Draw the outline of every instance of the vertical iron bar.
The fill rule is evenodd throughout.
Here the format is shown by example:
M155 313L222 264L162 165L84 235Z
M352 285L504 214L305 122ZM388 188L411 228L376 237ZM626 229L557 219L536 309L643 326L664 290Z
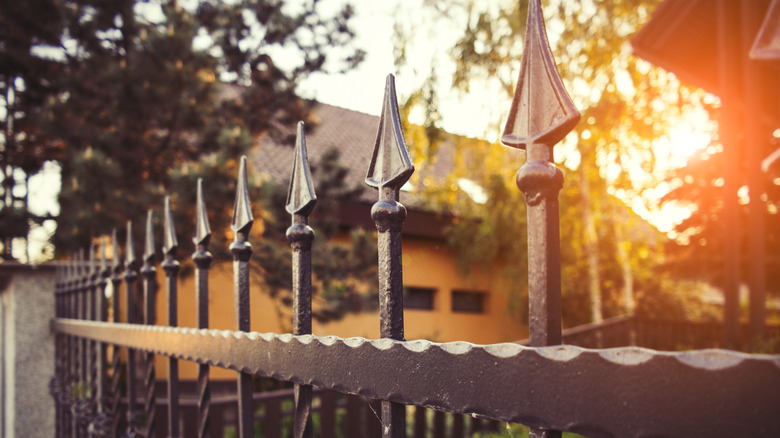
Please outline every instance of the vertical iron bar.
M177 313L178 309L177 296L177 283L180 264L175 258L178 245L174 227L169 196L165 196L164 210L164 241L163 252L165 256L162 266L166 275L166 289L168 309L168 325L175 328L178 324ZM180 434L179 421L179 385L178 360L170 356L168 363L168 438L178 438Z
M73 336L66 336L66 349L65 368L64 372L62 402L65 419L64 436L69 437L72 431L71 425L74 420L70 409L70 405L72 401L72 380L74 369L74 352L75 344ZM68 261L67 272L67 280L64 293L64 316L67 318L73 318L75 278L74 262L72 258Z
M50 393L53 398L55 405L55 437L60 437L61 423L62 418L60 409L59 396L59 389L62 383L59 381L60 371L60 363L59 363L61 351L60 342L61 344L61 337L59 333L55 333L55 342L54 375L51 380L49 385ZM56 266L56 276L54 296L55 300L55 318L62 318L60 305L61 285L63 271L59 262Z
M196 266L196 280L195 284L196 290L196 316L199 329L208 329L209 325L208 304L208 282L209 270L213 257L208 250L208 246L211 234L203 195L202 178L198 178L197 187L196 210L196 233L193 240L197 247L196 252L191 256ZM201 363L198 367L198 380L197 384L198 400L197 429L199 438L210 438L210 422L209 418L210 400L209 366Z
M316 203L316 199L308 163L303 121L299 122L297 128L297 138L290 185L287 200L286 209L292 216L292 225L286 230L286 236L293 250L292 262L293 328L295 335L312 334L311 311L311 248L315 233L308 225L308 217ZM311 418L312 389L310 385L294 385L294 400L295 410L293 434L295 438L313 437Z
M127 227L125 263L125 270L124 274L126 297L126 314L128 323L135 323L134 308L135 282L138 276L137 270L137 264L132 233L132 222L128 220ZM138 436L136 421L136 412L135 408L136 400L136 393L135 389L136 381L136 373L135 350L128 348L127 355L127 364L126 368L127 372L127 426L124 437L129 438Z
M96 343L96 359L97 363L95 371L96 379L95 395L96 411L92 424L90 426L90 437L104 437L108 436L110 423L105 411L105 384L106 374L105 370L106 364L106 344L102 343ZM103 322L107 320L106 291L110 269L107 265L106 260L106 244L104 240L101 243L101 258L99 274L97 281L97 299L95 304L97 311L93 319Z
M93 340L88 340L89 354L88 380L85 386L90 391L85 396L85 400L88 401L88 421L85 427L87 435L93 435L90 427L95 419L96 408L99 401L97 397L97 342ZM88 313L84 318L93 321L97 320L97 297L100 276L95 261L94 244L90 242L89 252L88 279L87 295L88 301Z
M76 427L74 432L77 437L81 437L85 436L85 421L87 418L89 406L87 401L88 375L88 349L89 341L85 338L81 338L79 348L79 375L77 385L78 393L74 400L73 408L76 419L75 423ZM79 281L77 296L79 300L78 315L78 319L88 320L88 298L90 286L89 281L90 275L86 267L83 249L79 253L78 265Z
M558 195L563 183L563 173L554 165L553 146L567 135L579 121L580 115L566 91L556 67L548 41L541 8L540 0L531 0L529 5L523 56L518 81L506 126L501 139L505 145L526 150L526 162L517 173L516 182L525 197L527 205L528 239L529 313L530 346L556 345L561 343L561 299L559 214ZM535 429L530 432L530 437L560 438L560 431Z
M144 325L155 325L156 321L156 298L157 284L156 277L157 271L155 265L155 247L153 229L153 214L152 210L148 210L147 214L145 242L144 261L141 271L144 281L144 301L145 305L144 314ZM156 402L155 391L156 381L155 358L154 353L147 353L145 360L145 388L146 392L145 397L145 420L146 424L145 435L147 437L153 436L155 432L156 422Z
M117 345L112 345L111 388L111 403L109 409L109 414L111 417L111 426L112 436L119 436L120 416L121 414L119 409L121 396L120 388L121 382L121 359L120 350ZM123 269L122 263L119 257L119 253L117 235L116 229L112 229L112 261L110 281L112 286L112 303L113 323L121 322L120 313L120 292L122 280L121 274Z
M249 197L246 170L246 157L242 156L240 163L233 220L231 227L234 233L234 239L229 248L234 258L234 299L237 330L246 332L250 331L249 261L252 253L252 247L248 240L248 236L253 224L253 217ZM241 372L238 375L237 389L238 396L239 438L249 438L253 436L253 410L252 387L252 374Z
M736 103L734 86L737 82L736 73L737 57L735 51L735 40L729 31L729 21L733 19L736 12L733 7L735 3L725 0L719 0L717 5L718 35L718 71L720 87L721 108L718 123L724 157L723 216L724 261L723 265L724 275L724 347L729 348L739 348L739 310L740 264L741 253L740 249L741 233L735 231L740 229L738 194L740 171L739 149L734 130L737 116L735 108Z
M401 232L406 215L406 208L398 202L400 189L411 176L414 170L402 130L398 108L393 74L387 76L383 106L374 149L366 180L367 184L378 189L379 201L372 206L371 214L378 231L378 263L380 319L380 337L404 341L403 287ZM384 438L405 436L405 405L382 400L382 432Z
M760 169L769 139L768 132L764 130L761 114L765 106L763 96L767 93L762 87L763 79L757 62L748 56L760 24L764 9L758 7L758 2L752 1L741 2L742 45L745 119L743 125L747 158L747 177L750 201L748 207L748 238L749 260L748 267L750 291L749 308L749 341L753 349L763 336L766 324L766 249L767 245L766 226L766 204L761 198L766 195L766 176ZM769 99L777 99L774 95Z

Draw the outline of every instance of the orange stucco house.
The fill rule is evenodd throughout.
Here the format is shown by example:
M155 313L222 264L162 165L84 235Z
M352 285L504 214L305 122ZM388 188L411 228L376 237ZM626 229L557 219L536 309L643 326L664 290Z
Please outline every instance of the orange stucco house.
M501 291L501 280L497 272L475 272L465 275L456 267L455 256L445 243L443 228L452 218L423 209L413 190L402 189L400 202L407 207L408 212L403 231L403 274L405 290L405 334L407 339L427 339L439 342L462 341L483 344L515 341L527 337L527 327L509 314L507 298ZM314 164L330 148L339 148L341 164L349 169L349 184L363 184L374 144L379 117L318 103L311 114L317 125L306 137L309 160ZM261 177L284 181L289 177L294 151L294 126L278 128L283 135L261 137L253 154L248 157L248 172L258 172ZM232 263L215 262L210 271L209 319L211 328L231 330L235 328ZM258 332L291 332L290 310L263 292L260 280L256 278L251 287L251 330ZM379 338L379 319L378 310L355 314L350 314L339 320L326 323L313 322L313 335L324 336ZM344 242L349 230L358 227L371 231L376 229L369 212L377 196L375 190L367 187L360 195L339 205L338 221L344 232ZM196 327L195 312L194 278L190 276L180 280L178 314L180 326ZM423 167L424 177L435 180L442 178L452 165L448 154L440 154L436 165ZM163 325L166 320L165 292L161 289L157 296L158 322ZM181 362L181 379L195 379L197 371L194 364ZM212 379L232 379L236 375L232 371L212 368ZM158 377L166 378L165 358L157 357ZM317 233L317 223L313 219L310 224ZM160 271L160 286L164 277Z

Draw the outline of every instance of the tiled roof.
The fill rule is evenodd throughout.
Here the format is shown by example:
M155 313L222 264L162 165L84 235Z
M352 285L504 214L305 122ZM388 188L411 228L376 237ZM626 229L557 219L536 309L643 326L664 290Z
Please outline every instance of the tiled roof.
M328 149L335 148L341 152L340 163L349 169L348 184L352 185L364 181L373 148L379 117L324 104L318 103L313 107L311 116L314 123L306 124L306 140L309 160L312 165L316 165ZM293 161L295 140L295 124L276 126L279 132L275 135L265 135L260 139L258 150L250 159L252 166L258 171L266 174L275 181L283 182L289 179Z
M317 102L312 108L311 121L306 128L306 139L309 161L314 168L320 161L324 153L333 147L340 151L340 163L348 169L347 183L349 187L359 186L365 189L361 198L366 201L376 199L376 192L364 183L375 141L380 117ZM295 135L295 124L281 125L277 124L274 135L265 135L260 138L256 152L249 157L250 164L253 169L280 183L289 180L294 153ZM446 143L439 147L435 162L416 170L437 181L443 180L451 170L453 166L451 146ZM403 193L402 202L414 205L419 203L411 193Z

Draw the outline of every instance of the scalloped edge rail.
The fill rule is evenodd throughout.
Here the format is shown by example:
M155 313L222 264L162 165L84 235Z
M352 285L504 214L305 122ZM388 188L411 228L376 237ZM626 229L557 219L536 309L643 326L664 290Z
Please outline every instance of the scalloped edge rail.
M526 424L532 427L576 432L593 437L687 436L730 437L737 436L780 437L780 356L752 355L722 350L705 350L675 353L661 352L635 347L593 350L570 346L532 348L510 343L481 346L464 342L436 343L419 340L402 342L386 339L345 338L270 334L58 319L53 319L51 328L59 333L287 381L402 403Z

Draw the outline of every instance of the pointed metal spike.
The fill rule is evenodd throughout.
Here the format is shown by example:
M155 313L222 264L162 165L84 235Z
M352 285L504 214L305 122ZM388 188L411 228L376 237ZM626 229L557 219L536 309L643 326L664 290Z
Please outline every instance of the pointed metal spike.
M100 246L101 250L100 263L99 272L100 272L102 276L107 270L106 247L107 245L106 241L106 237L104 237L100 239Z
M556 66L547 37L544 21L539 0L531 0L529 6L527 26L524 48L519 77L506 125L501 140L504 145L525 150L529 144L536 143L552 146L561 140L570 132L580 119L580 114L565 88Z
M297 134L295 151L290 184L288 192L286 207L286 211L291 214L296 214L308 217L315 205L317 200L314 188L308 161L307 151L304 127L304 123L302 121L297 124Z
M117 272L121 267L121 261L119 257L119 246L117 236L117 231L115 227L112 231L111 243L112 245L112 271Z
M76 269L76 274L79 279L84 273L85 268L84 265L84 259L85 261L84 253L84 249L80 248L77 256Z
M196 245L207 245L211 236L211 232L208 220L207 212L203 194L203 179L199 177L197 184L196 215L196 233L193 240Z
M125 260L127 268L130 269L131 267L136 261L132 231L132 221L128 221L127 226L126 249Z
M88 275L92 276L96 274L97 273L97 269L95 255L94 246L95 248L94 242L90 242L89 248L89 252Z
M154 258L155 254L155 245L153 227L153 212L150 208L147 213L146 227L145 232L145 245L143 257L144 257L144 261L148 262L151 264Z
M166 195L164 206L164 243L163 252L168 255L174 254L178 246L171 209L170 197Z
M365 182L370 186L377 188L386 186L398 190L408 181L414 171L414 167L412 163L402 130L395 88L394 76L391 74L387 76L383 106L372 157Z
M67 260L66 273L66 280L68 281L72 281L75 276L75 265L74 263L75 255L71 254L68 258Z
M246 164L246 156L242 156L240 163L238 176L233 218L231 229L237 233L248 233L252 226L253 222L253 218L249 195Z

